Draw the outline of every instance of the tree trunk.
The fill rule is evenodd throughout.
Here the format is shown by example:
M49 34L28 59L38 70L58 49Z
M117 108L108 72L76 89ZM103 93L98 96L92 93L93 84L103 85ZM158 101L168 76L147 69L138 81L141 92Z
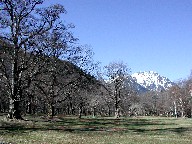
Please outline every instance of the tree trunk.
M120 104L119 106L120 102L120 91L118 91L118 94L116 91L115 100L115 118L119 118L120 116Z
M173 103L174 103L174 114L177 119L177 108L175 100Z
M2 102L1 104L0 102L0 113L3 112Z
M14 116L14 102L10 97L9 104L9 112L7 117L10 119L13 119L14 118L13 114Z
M20 101L13 101L11 98L9 105L9 109L8 118L10 119L14 119L12 118L23 120L22 115L21 117L21 112L19 108Z
M185 117L185 113L183 105L181 107L181 117L184 118Z
M70 100L69 106L70 108L70 114L73 115L73 105L71 99Z
M192 106L190 109L190 118L192 118Z
M92 108L92 117L95 118L96 114L96 108L94 108L96 107Z
M32 106L31 101L28 105L28 114L32 114Z
M9 99L9 111L8 118L13 119L13 118L18 119L23 119L21 115L21 111L19 109L20 101L21 97L21 93L19 81L19 76L21 75L21 71L20 74L17 69L18 65L18 52L19 48L15 46L13 49L13 53L11 69L11 93Z
M70 113L70 107L68 103L67 108L67 115L71 114Z
M52 104L48 104L48 115L46 116L53 118L53 117L55 114L55 108L54 104L50 103Z
M119 118L120 116L120 108L117 108L115 111L115 118Z
M82 116L82 107L79 107L79 118L83 117Z
M14 102L14 106L15 110L14 108L15 112L14 110L14 115L13 115L15 119L18 119L23 120L22 116L21 115L21 110L19 109L20 101L16 101Z
M111 110L109 106L108 111L108 116L111 116Z
M55 107L52 103L51 109L52 107L52 115L51 113L52 119L54 115L55 117Z

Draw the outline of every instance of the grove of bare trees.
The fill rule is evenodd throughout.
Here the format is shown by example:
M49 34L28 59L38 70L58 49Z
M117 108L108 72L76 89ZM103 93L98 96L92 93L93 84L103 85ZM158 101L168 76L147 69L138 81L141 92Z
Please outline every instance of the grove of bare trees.
M1 0L0 3L0 113L7 113L9 119L23 119L24 114L37 115L44 115L51 117L58 115L75 115L79 117L90 115L94 117L99 116L113 116L118 119L121 116L161 116L188 117L192 117L192 75L187 79L177 83L165 91L157 92L156 91L138 92L130 75L130 68L124 62L113 62L104 67L102 72L99 71L96 63L92 60L93 52L87 45L79 45L71 30L75 26L72 24L67 24L60 20L60 15L67 13L63 6L58 4L41 8L42 0Z

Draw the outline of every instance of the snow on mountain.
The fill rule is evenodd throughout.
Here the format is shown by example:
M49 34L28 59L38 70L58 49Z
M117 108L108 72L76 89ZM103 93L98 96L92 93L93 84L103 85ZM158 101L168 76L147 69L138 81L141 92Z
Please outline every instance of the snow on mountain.
M124 85L123 83L124 87L126 87L128 89L133 90L139 93L144 93L148 91L149 91L149 90L138 83L137 83L133 77L129 75L127 75L126 77L125 75L123 82L124 80ZM110 84L114 82L118 77L117 75L117 77L113 79L105 80L106 83Z
M149 71L147 72L141 72L132 74L132 76L138 84L139 84L147 89L151 91L160 91L165 90L172 86L173 85L175 84L172 82L167 78L158 74L157 72Z

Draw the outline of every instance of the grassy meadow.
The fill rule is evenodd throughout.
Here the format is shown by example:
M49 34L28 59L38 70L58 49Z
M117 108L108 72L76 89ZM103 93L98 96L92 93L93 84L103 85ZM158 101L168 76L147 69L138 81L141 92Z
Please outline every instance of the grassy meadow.
M37 117L27 116L28 121L6 121L4 116L0 116L1 119L0 124L0 143L23 144L88 144L178 144L188 144L192 143L192 119L182 118L174 119L176 118L154 117L139 117L125 118L116 119L107 117L105 118L95 118L83 117L81 120L76 117L55 117L51 120L46 119L42 117Z

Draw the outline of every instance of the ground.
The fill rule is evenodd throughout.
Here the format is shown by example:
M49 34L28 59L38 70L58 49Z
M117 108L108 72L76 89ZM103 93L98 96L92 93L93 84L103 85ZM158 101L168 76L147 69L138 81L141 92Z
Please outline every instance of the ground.
M55 117L51 120L43 117L39 117L27 116L28 121L19 121L15 120L11 121L6 121L4 117L1 115L0 132L0 142L16 144L67 144L119 144L181 144L188 144L192 142L192 119L182 118L174 119L176 118L154 117L132 117L116 119L109 117L101 118L103 117L95 118L83 117L81 120L76 117Z

